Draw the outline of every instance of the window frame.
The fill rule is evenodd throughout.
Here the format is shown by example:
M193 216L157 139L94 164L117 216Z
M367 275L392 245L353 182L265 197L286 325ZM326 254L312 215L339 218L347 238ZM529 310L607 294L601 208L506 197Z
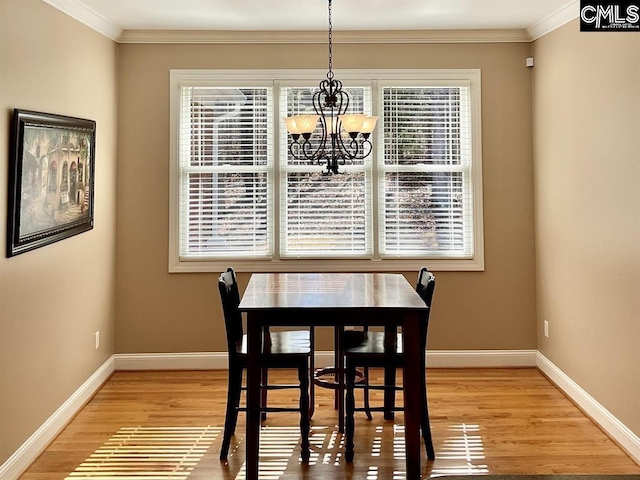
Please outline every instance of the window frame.
M484 271L484 243L482 177L481 74L480 69L400 69L378 70L335 70L335 76L347 86L365 82L372 86L372 105L376 116L379 103L379 81L383 86L395 81L401 84L416 82L426 86L468 86L470 95L471 145L471 169L473 240L473 256L462 258L417 256L413 258L381 258L379 250L379 198L378 183L380 146L378 138L382 129L380 123L371 139L374 144L371 161L372 189L372 219L373 253L371 258L337 258L333 259L303 258L280 259L279 255L280 233L280 201L282 197L279 187L282 176L280 168L280 145L287 135L282 121L277 121L273 127L273 148L272 183L269 194L273 202L272 236L273 256L268 258L181 259L179 253L180 205L180 149L179 138L181 103L181 85L186 84L190 86L232 85L236 87L272 85L273 89L274 118L278 119L284 116L280 110L280 87L311 82L313 86L326 77L326 71L315 69L285 70L194 70L172 69L170 73L170 129L169 234L168 273L219 272L232 265L237 272L321 272L344 271L362 272L375 271L415 271L418 265L426 264L432 271Z

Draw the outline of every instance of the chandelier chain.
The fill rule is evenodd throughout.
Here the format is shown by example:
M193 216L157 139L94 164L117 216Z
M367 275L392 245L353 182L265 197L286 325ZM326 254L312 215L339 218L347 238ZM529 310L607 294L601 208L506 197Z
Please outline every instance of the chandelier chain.
M332 80L334 76L332 69L332 0L328 0L328 23L329 27L328 32L328 45L329 61L327 77L330 80Z

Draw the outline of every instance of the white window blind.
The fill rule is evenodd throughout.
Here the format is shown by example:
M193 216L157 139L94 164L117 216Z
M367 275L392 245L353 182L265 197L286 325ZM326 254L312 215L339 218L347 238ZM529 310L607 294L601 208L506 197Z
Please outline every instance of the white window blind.
M383 143L380 158L379 202L380 206L380 253L382 257L448 257L469 258L473 256L474 239L471 170L471 124L469 87L390 87L381 88L380 109L383 114Z
M367 158L351 161L340 167L341 174L325 175L326 166L294 158L289 149L290 140L282 119L289 115L313 113L312 96L325 72L308 70L171 70L171 135L169 271L174 272L219 272L231 265L239 271L411 271L426 263L431 270L484 270L482 202L481 88L479 70L348 70L336 72L350 97L349 112L380 116L371 138L374 150Z
M241 88L181 86L181 113L179 130L180 158L179 210L180 220L180 257L185 259L214 257L235 258L268 257L272 255L273 210L271 197L273 145L273 88Z
M280 257L285 258L336 258L343 257L356 258L361 257L368 258L372 255L371 198L371 159L355 159L341 167L341 175L324 175L322 166L295 159L288 150L288 140L284 131L280 140L281 146L280 182L281 202ZM280 91L280 109L286 116L313 112L312 97L316 88L298 87L283 87ZM371 87L344 87L350 98L348 113L371 113ZM318 146L314 143L312 151Z

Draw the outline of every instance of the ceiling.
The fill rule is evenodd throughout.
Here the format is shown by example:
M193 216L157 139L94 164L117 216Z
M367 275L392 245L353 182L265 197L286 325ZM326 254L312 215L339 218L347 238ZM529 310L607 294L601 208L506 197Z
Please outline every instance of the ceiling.
M212 31L289 31L304 30L321 31L327 29L327 0L44 0L44 1L113 38L127 31L151 30ZM557 15L577 17L578 0L333 0L333 27L335 31L429 30L532 29Z

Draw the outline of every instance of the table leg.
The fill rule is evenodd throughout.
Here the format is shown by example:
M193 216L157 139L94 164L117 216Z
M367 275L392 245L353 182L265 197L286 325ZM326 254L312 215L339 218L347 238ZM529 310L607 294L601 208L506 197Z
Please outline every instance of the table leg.
M394 418L393 408L395 403L395 390L391 389L386 389L384 392L384 420L393 420ZM385 348L387 348L387 343L389 349L395 349L397 340L397 328L394 324L393 326L385 326ZM384 378L385 385L396 385L396 371L395 366L386 366L384 369Z
M342 354L342 347L341 342L344 331L344 326L336 326L334 329L334 353L336 369L335 377L336 383L335 400L338 413L338 430L340 433L344 433L345 423L345 406L344 402L345 398L345 393L344 358Z
M421 365L420 356L425 354L421 351L419 316L416 312L405 312L403 320L404 361L403 376L403 382L405 434L406 462L406 480L420 479L420 414L421 382L416 381L420 375L424 376L424 371L420 372Z
M257 480L259 467L260 410L260 392L261 370L260 362L262 339L261 314L257 313L249 312L247 316L247 333L248 337L247 354L247 402L246 425L246 476L247 480Z

